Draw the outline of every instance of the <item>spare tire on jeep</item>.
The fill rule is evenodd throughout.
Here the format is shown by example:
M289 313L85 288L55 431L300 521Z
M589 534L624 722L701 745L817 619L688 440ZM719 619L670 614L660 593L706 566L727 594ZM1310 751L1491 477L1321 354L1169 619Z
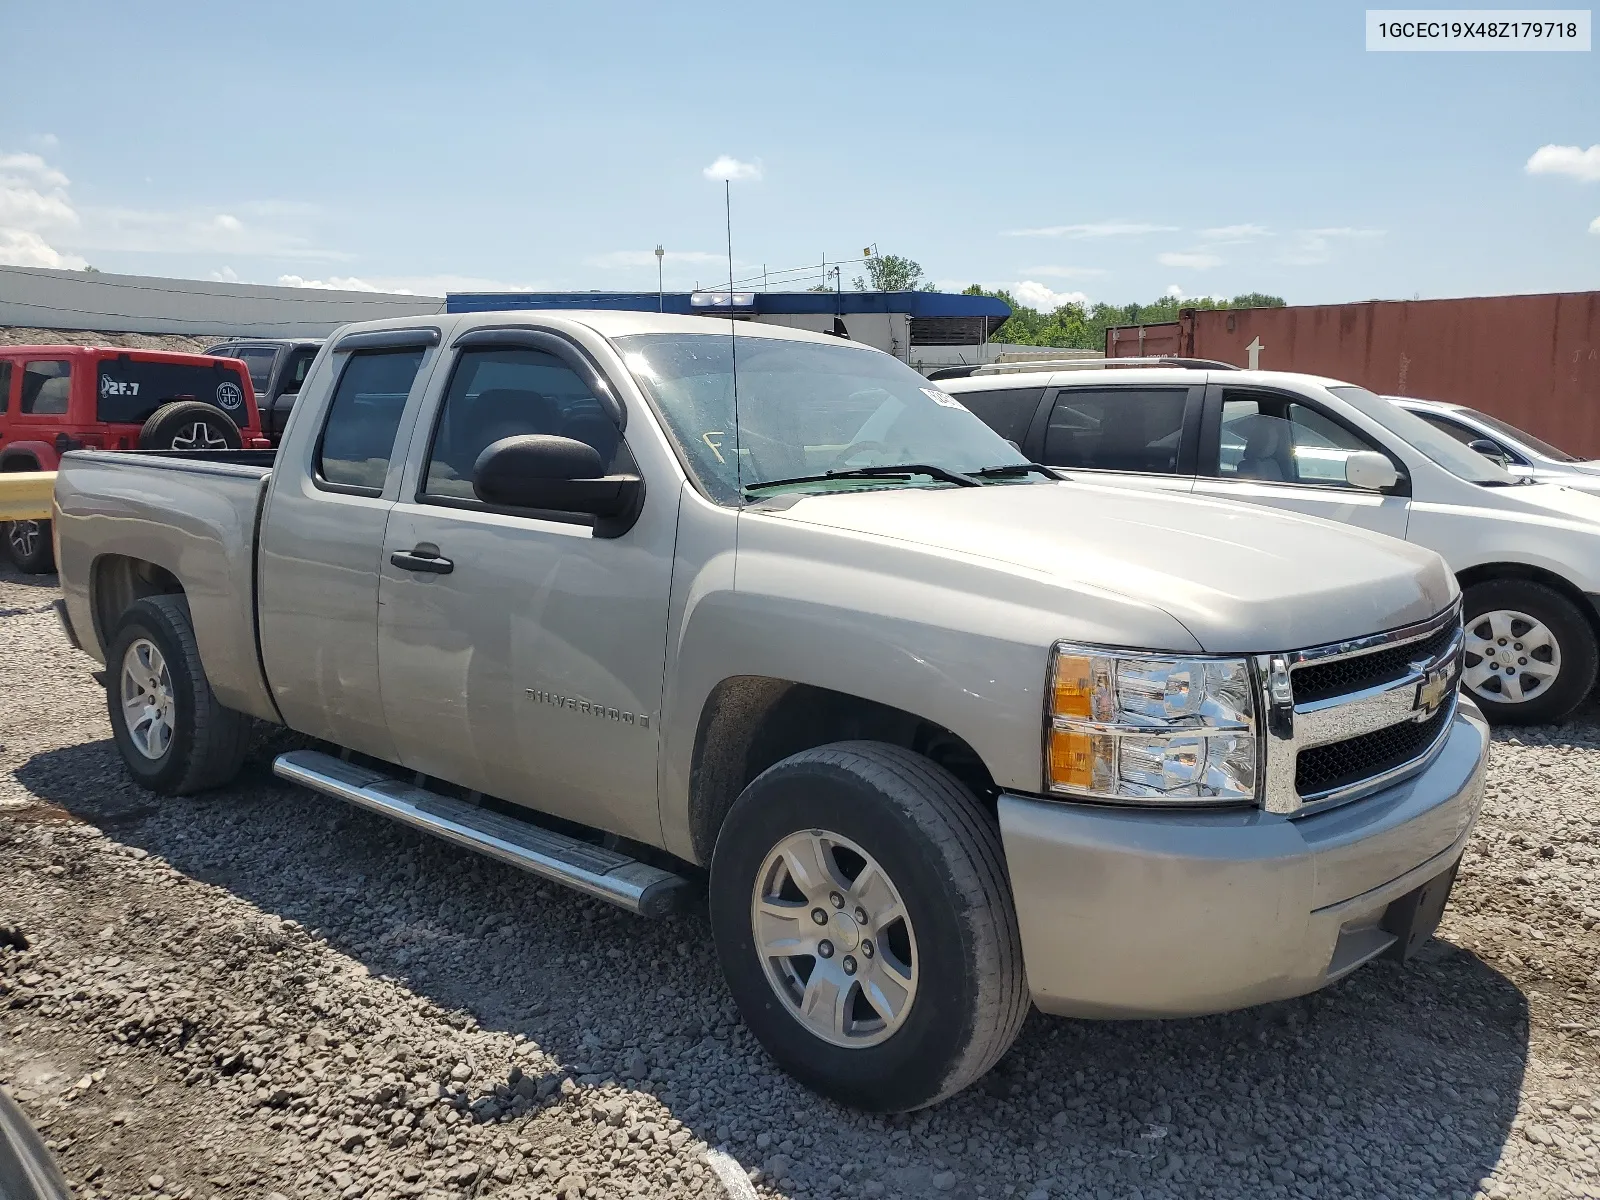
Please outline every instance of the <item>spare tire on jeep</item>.
M238 426L221 408L201 401L185 400L163 404L143 423L136 446L142 450L214 450L242 448L243 442Z

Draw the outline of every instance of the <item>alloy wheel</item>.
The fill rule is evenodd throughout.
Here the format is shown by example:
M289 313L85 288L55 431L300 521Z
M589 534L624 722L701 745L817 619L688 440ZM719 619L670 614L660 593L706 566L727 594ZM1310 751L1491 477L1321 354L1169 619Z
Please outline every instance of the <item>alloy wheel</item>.
M174 436L170 447L175 450L205 450L226 449L228 445L227 439L219 433L214 433L210 425L202 420L191 424Z
M825 830L803 830L787 836L769 853L756 878L750 909L754 942L769 984L788 1011L812 1033L832 1045L862 1049L888 1039L904 1022L916 998L919 980L916 940L908 912L893 881L874 858L851 840Z
M10 548L13 554L19 561L29 559L34 555L42 534L38 520L24 520L11 523L8 535Z
M128 646L122 660L120 690L121 706L126 729L134 747L147 758L154 760L165 754L172 741L175 724L175 703L170 673L160 649L150 639L138 638Z

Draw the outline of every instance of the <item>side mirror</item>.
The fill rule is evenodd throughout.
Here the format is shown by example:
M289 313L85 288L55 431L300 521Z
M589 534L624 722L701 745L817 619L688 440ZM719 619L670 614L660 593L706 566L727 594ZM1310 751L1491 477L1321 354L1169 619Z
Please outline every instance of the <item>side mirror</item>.
M1490 439L1480 438L1467 443L1469 449L1491 460L1503 468L1510 467L1509 459L1502 448Z
M585 442L555 435L525 434L500 439L482 450L473 467L473 489L478 499L493 506L586 514L606 521L624 518L630 527L642 501L644 486L638 475L607 475L597 451Z
M1381 491L1395 486L1400 481L1400 474L1391 461L1384 455L1375 451L1355 451L1345 459L1345 479L1351 486L1368 490Z

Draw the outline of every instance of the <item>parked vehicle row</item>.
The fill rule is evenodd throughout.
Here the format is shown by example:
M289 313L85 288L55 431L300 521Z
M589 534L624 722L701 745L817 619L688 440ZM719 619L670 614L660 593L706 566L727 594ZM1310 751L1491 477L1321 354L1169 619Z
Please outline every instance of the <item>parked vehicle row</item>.
M222 359L168 352L52 345L0 347L0 472L55 470L63 453L82 448L204 450L264 446L250 379L237 363ZM9 557L22 570L35 574L53 569L54 559L49 521L7 521L3 531Z
M1464 640L1458 579L1436 553L1398 538L1196 493L1210 402L1204 374L1149 380L1135 436L1112 412L1126 395L1076 397L1058 412L1039 380L999 432L886 353L803 331L631 312L508 312L389 320L341 329L315 357L277 451L67 454L56 483L63 623L70 638L106 666L107 707L122 760L141 785L171 795L223 784L239 769L252 719L283 723L322 744L278 756L277 774L646 915L670 910L703 884L715 950L745 1021L783 1066L823 1093L872 1110L915 1109L968 1086L1004 1054L1029 1008L1090 1017L1178 1016L1224 1010L1319 989L1382 954L1409 957L1437 925L1483 796L1488 726L1458 686ZM1426 469L1371 432L1354 448L1335 422L1304 470L1356 478L1346 505L1390 509L1402 465L1421 499ZM1252 393L1225 398L1232 476L1302 468L1237 425L1248 415L1294 423L1302 392L1241 378ZM1038 444L1034 433L1092 462L1065 480L1007 443ZM1126 465L1185 486L1126 487Z
M1600 497L1545 482L1550 474L1512 474L1417 412L1352 385L1313 376L1229 368L1078 363L989 367L940 384L1029 457L1080 478L1128 488L1222 498L1303 513L1412 542L1442 554L1463 591L1466 630L1465 685L1492 721L1549 722L1566 716L1595 687L1600 610Z

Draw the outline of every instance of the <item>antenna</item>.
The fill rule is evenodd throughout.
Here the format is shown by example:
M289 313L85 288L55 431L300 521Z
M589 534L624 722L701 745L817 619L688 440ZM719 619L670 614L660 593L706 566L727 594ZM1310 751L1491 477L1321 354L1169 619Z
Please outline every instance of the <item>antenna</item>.
M726 229L729 285L728 298L730 329L730 361L732 380L733 419L734 429L734 450L736 473L736 488L742 498L742 465L737 375L737 326L734 315L734 265L731 236L731 179L725 179L725 225Z

